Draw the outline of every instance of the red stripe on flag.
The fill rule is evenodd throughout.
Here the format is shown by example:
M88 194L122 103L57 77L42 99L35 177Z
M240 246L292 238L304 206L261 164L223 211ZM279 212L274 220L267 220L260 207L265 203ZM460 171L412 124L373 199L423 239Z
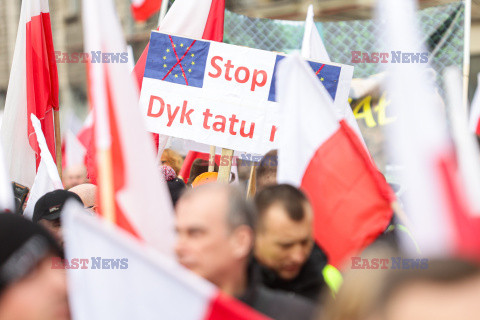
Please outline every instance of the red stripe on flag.
M478 119L478 121L476 129L476 133L479 137L480 135L480 119Z
M326 252L329 258L329 263L339 268L350 254L356 254L371 243L386 229L393 214L389 199L379 191L388 187L380 186L378 178L373 175L370 166L374 165L358 153L359 147L352 145L350 128L342 121L339 129L317 149L306 170L302 182L301 187L308 196L312 203L315 215L314 220L314 236L316 241Z
M105 68L108 116L111 138L111 164L113 175L113 189L115 201L115 223L120 227L139 239L142 239L126 217L118 203L116 195L122 190L125 184L125 168L122 149L122 141L119 132L116 119L114 103L113 102L108 71L108 68ZM100 214L102 206L100 202L101 197L98 197L99 201ZM100 191L101 186L97 189Z
M162 0L146 0L139 6L135 6L133 3L131 6L132 15L135 20L140 21L145 21L147 20L157 12L161 9Z
M453 222L456 250L458 255L469 258L473 258L480 261L480 231L480 218L473 215L470 211L463 187L458 181L459 175L454 151L452 150L449 154L439 159L438 163L439 175L442 181L443 190L449 211Z
M205 317L203 318L206 320L223 320L227 319L232 320L266 320L271 319L259 313L253 309L239 301L232 298L220 292L219 292L215 298L211 300Z
M202 38L206 40L211 40L221 42L223 41L224 25L225 0L212 0L211 6Z
M37 16L33 16L30 21L26 24L26 66L27 100L28 134L30 145L36 154L37 169L40 161L40 151L34 130L30 120L30 115L33 114L40 120L43 132L52 157L55 162L55 140L52 108L57 111L59 106L58 99L58 76L53 44L50 19L49 13L41 13Z

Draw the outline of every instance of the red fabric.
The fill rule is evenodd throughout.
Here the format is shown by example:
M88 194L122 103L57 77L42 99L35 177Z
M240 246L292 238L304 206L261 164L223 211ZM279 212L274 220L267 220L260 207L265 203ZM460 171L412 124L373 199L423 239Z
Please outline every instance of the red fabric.
M209 161L210 156L209 153L205 153L193 151L189 151L184 161L181 169L178 175L180 177L187 183L190 176L191 167L193 163L196 159L203 159ZM215 158L215 162L219 167L221 157L220 155L216 155Z
M205 27L202 39L207 40L211 40L221 42L223 41L224 25L225 0L212 0L212 2L208 18Z
M210 305L208 306L208 310L204 318L206 320L223 320L227 319L232 320L266 320L271 319L266 316L258 312L246 305L241 302L230 297L222 293L218 293L216 297L210 301Z
M479 137L480 135L480 119L478 119L477 127L476 129L476 133Z
M452 151L450 154L439 159L438 166L442 182L443 190L453 224L456 248L456 253L460 256L468 258L473 258L480 262L480 218L472 214L465 197L465 193L459 180L459 175L454 152Z
M26 27L26 71L27 103L28 129L29 144L36 153L36 161L37 169L40 162L40 151L34 130L29 116L33 114L40 120L41 126L49 149L55 162L55 137L54 130L53 113L52 109L58 110L59 106L58 97L58 76L53 44L50 19L49 13L41 13L37 16L31 17L31 21L27 22Z
M136 6L133 4L131 5L132 15L135 20L140 21L145 21L147 20L153 15L160 10L162 2L162 0L144 0L144 1L140 6Z
M393 193L386 182L370 160L358 138L345 122L341 120L339 130L335 133L319 147L307 167L300 187L307 195L312 203L315 215L314 220L314 236L316 241L326 252L329 258L329 263L339 269L351 254L356 254L374 241L386 228L393 215L391 204Z
M138 233L130 223L121 209L118 203L116 195L124 187L125 181L125 170L122 149L122 143L117 125L115 113L116 109L113 102L108 72L108 68L105 68L106 80L106 89L108 105L107 104L111 139L111 163L105 164L111 167L113 181L103 181L99 180L99 187L97 190L97 196L99 207L99 212L102 216L102 199L101 192L103 183L109 184L113 184L113 195L115 203L115 224L128 232L137 238L141 239ZM97 161L99 170L102 170L102 165Z

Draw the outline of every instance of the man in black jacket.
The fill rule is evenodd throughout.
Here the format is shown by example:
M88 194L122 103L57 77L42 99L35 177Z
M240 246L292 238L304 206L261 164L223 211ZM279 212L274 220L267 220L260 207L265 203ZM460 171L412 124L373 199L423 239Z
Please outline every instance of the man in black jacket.
M198 275L208 280L219 287L225 293L237 298L258 311L274 319L280 320L299 319L313 319L314 305L306 299L289 296L281 292L277 292L267 288L257 281L254 269L248 269L249 262L254 241L254 233L253 228L255 215L254 206L246 201L244 193L228 185L212 183L187 191L179 200L176 207L176 228L178 236L175 250L180 263Z
M322 272L327 263L327 257L319 247L313 243L313 211L306 196L299 190L292 186L283 184L270 186L261 191L255 198L258 216L256 226L256 239L252 264L260 272L262 284L272 289L281 290L301 296L316 302L322 289L326 286Z

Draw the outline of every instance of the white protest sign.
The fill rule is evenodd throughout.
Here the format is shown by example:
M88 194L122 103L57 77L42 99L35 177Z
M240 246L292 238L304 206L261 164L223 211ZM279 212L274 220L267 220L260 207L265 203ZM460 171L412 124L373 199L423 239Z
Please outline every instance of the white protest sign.
M277 53L220 43L174 36L152 31L140 99L140 107L149 131L217 146L247 152L262 154L278 146L275 140L278 122L278 105L275 100L275 72L277 64L284 56ZM343 65L309 61L310 65L336 104L344 104L347 100L354 67Z

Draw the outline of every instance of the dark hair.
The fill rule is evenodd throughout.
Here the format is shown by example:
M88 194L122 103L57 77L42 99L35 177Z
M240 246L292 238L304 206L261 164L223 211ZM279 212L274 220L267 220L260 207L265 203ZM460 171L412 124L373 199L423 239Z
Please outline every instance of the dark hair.
M266 177L270 175L276 175L277 171L278 161L278 154L277 150L272 150L268 152L267 152L260 162L256 170L256 184L258 189L261 186L262 180Z
M285 210L290 219L297 221L302 221L305 216L305 204L309 203L308 199L302 191L288 184L281 184L267 187L255 196L255 203L258 215L257 221L260 225L265 212L274 204L281 204Z
M209 163L209 159L196 158L193 162L191 166L190 174L188 180L188 185L191 185L195 179L197 177L201 174L207 172L208 172ZM214 167L214 172L218 172L219 168L217 164L215 164Z

